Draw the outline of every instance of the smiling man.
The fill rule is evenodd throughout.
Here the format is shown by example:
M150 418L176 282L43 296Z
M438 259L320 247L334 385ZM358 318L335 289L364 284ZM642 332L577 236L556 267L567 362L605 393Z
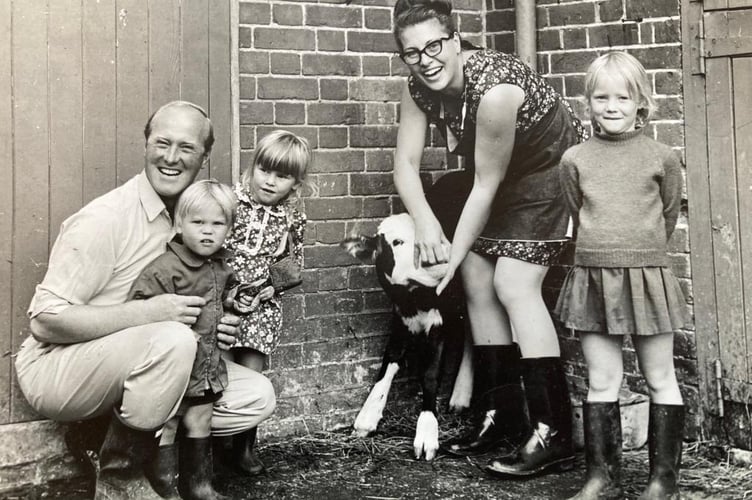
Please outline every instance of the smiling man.
M164 252L166 244L174 235L172 220L174 204L208 160L214 140L212 125L204 109L184 101L174 101L158 109L146 124L145 170L119 187L89 203L64 222L50 256L47 274L37 288L28 311L32 335L21 345L15 365L20 386L33 408L51 420L75 421L113 414L99 454L100 459L95 498L159 498L142 476L156 444L155 432L175 413L187 386L196 351L196 341L192 328L205 302L201 297L164 294L145 300L126 301L130 286L147 264ZM263 375L227 361L228 383L221 399L215 403L212 419L212 434L225 436L247 431L268 417L276 406L272 385ZM238 317L224 316L217 335L221 347L226 348L233 342Z

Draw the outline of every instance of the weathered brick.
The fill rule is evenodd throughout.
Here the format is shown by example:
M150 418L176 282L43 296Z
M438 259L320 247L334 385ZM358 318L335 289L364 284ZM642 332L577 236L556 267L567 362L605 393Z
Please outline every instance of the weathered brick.
M377 217L382 218L392 214L391 203L391 197L378 197L368 196L363 201L363 207L362 211L363 217Z
M350 174L350 192L354 195L371 195L392 194L396 192L391 174L373 173L366 174Z
M482 31L483 27L483 23L482 18L479 12L475 12L471 13L459 13L459 22L457 27L460 32L465 34L470 33L478 33Z
M563 84L563 77L557 76L548 76L544 78L558 93L563 95L564 91Z
M376 289L380 288L374 266L365 266L347 268L349 272L348 277L348 287L353 290L372 289ZM376 232L370 232L366 235L372 235Z
M598 54L591 51L574 51L572 52L553 53L549 55L551 68L550 71L554 73L585 73L592 60L596 58ZM547 73L545 70L540 72Z
M357 56L347 55L319 54L304 54L303 59L303 75L322 75L331 76L335 75L350 76L356 76L360 74L360 60Z
M564 95L568 97L582 97L584 94L584 75L567 75L564 79L564 86L565 88Z
M366 152L366 171L391 171L393 168L393 152L389 150L370 150Z
M239 3L239 24L269 24L271 8L269 2L246 2L244 1Z
M348 194L348 177L341 173L336 174L320 174L316 176L320 197L343 196Z
M597 6L601 23L602 22L611 22L621 20L625 17L623 0L604 0L606 1L599 2Z
M397 55L395 55L390 58L390 71L392 76L405 76L409 75L409 70L407 67Z
M333 7L317 5L306 5L306 21L309 26L317 26L347 28L358 28L362 26L361 17L361 10L349 7Z
M347 146L348 142L348 129L345 127L321 127L319 131L319 146L323 148L343 148Z
M310 50L310 48L315 46L315 33L307 29L279 28L264 28L260 27L255 29L254 34L254 46L258 48L277 49Z
M284 74L297 75L301 73L301 66L300 57L298 54L286 52L272 52L270 55L270 62L271 72L275 74Z
M628 22L598 26L588 28L590 44L590 48L631 45L640 43L639 36L638 27L636 23Z
M326 221L324 222L317 222L315 223L317 242L325 244L338 244L346 237L345 230L347 225L343 222L332 222ZM346 177L341 175L335 177L340 177L344 178Z
M272 18L274 23L281 25L302 25L303 21L303 11L302 6L294 5L279 4L275 6L274 4Z
M683 111L681 98L675 97L662 97L658 96L655 100L658 107L653 119L660 120L680 120L682 117Z
M280 125L299 124L305 124L305 105L302 103L296 103L276 102L274 105L274 109L275 123Z
M253 36L252 29L248 27L240 26L238 32L238 39L240 48L249 48L253 46Z
M258 97L261 99L316 99L319 97L318 92L318 88L314 80L298 78L285 78L263 77L257 79L258 91Z
M368 8L364 10L365 27L369 29L384 30L391 30L392 26L391 22L392 14L391 10L385 9Z
M587 3L567 4L553 5L548 8L549 26L569 26L579 24L587 24L595 22L595 3Z
M274 123L274 107L271 102L249 101L241 101L239 105L239 116L240 124L244 125L253 124L270 124Z
M344 197L336 198L312 198L306 201L306 209L308 217L312 220L324 220L354 218L362 216L362 198Z
M368 32L348 31L347 36L347 49L354 52L392 52L398 49L393 36L391 33L375 32Z
M312 317L324 315L338 315L355 313L361 311L363 306L363 297L361 293L352 291L336 291L332 292L323 292L313 295L309 295L305 297L305 305L307 317ZM336 249L342 253L341 249Z
M671 19L660 22L652 23L653 33L655 43L680 43L681 41L680 28L679 21L675 19Z
M626 18L634 20L641 20L647 18L677 16L679 13L679 2L674 0L626 0L625 4Z
M395 123L396 119L396 112L395 105L390 103L366 103L365 108L365 123L371 125L387 125Z
M453 0L452 5L455 10L469 10L480 11L483 6L483 0Z
M354 221L347 221L347 235L356 235L361 234L372 235L376 234L378 226L381 221L371 220L358 220Z
M363 151L347 150L318 150L315 155L316 161L317 172L327 173L336 172L342 172L363 171L365 159Z
M354 100L367 101L374 101L395 102L400 100L401 95L404 83L402 79L365 78L351 81L349 88L350 98Z
M557 50L562 49L563 47L560 35L561 30L555 29L549 29L545 30L537 30L537 42L538 50L542 51Z
M345 50L346 46L345 33L342 31L329 31L321 30L317 32L317 47L319 51L330 51L341 52Z
M308 104L308 120L310 124L321 125L348 125L364 123L364 108L362 104L356 103L326 103L319 102Z
M343 268L338 268L336 269L330 269L319 271L318 276L319 274L319 291L327 291L342 290L347 288L347 269Z
M491 32L514 31L515 27L515 19L513 11L505 10L500 11L495 11L487 13L486 18L486 31Z
M265 74L269 72L270 65L269 62L269 53L264 51L240 51L238 59L239 69L240 73Z
M362 293L364 301L364 311L392 311L392 304L389 298L382 290L369 292L367 291Z
M566 28L561 30L564 49L579 49L586 48L587 44L587 30L584 28Z
M305 353L304 362L308 365L318 365L322 363L330 363L334 362L341 363L356 361L362 359L363 348L363 344L361 340L349 338L340 340L331 341L308 345ZM330 405L326 405L321 409L328 410L339 407L341 403L334 399ZM322 398L317 398L317 404L322 405Z
M352 147L392 147L396 146L397 126L356 126L351 129L350 143Z
M654 82L655 94L674 95L680 94L682 89L682 77L680 72L676 71L666 71L664 72L658 72L654 73Z
M319 80L321 90L320 91L321 99L327 100L346 101L348 97L348 83L346 79L327 79L323 78Z
M362 58L362 68L363 76L390 76L390 56L372 56L364 55Z
M255 126L244 126L240 125L240 148L246 149L253 148L255 144Z
M239 93L240 99L256 99L256 79L245 75L241 75L239 79Z
M654 123L652 124L655 129L656 135L656 139L660 142L673 147L684 147L684 128L683 123L679 122L675 123Z

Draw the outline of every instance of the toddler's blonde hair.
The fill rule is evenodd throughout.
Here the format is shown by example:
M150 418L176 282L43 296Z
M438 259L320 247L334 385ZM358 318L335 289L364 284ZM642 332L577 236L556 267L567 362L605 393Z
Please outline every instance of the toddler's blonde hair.
M637 113L638 119L637 128L644 127L657 108L653 94L650 79L644 67L634 56L622 51L613 51L600 56L592 62L587 71L585 79L585 97L589 103L600 77L606 73L623 78L626 84L631 98L639 104Z
M208 206L212 203L216 203L221 209L224 214L227 223L231 228L234 223L235 215L237 204L237 200L235 195L230 187L213 179L196 181L184 190L180 196L175 209L175 222L176 224L190 214Z

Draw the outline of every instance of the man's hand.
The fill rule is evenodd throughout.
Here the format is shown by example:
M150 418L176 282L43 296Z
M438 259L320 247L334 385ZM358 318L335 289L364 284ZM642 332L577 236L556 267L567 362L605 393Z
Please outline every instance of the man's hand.
M225 314L220 320L220 322L217 328L217 340L219 349L227 351L234 345L237 334L237 327L240 323L240 317L230 314Z
M146 316L149 320L148 322L175 321L191 326L195 323L201 312L202 307L207 303L204 298L197 296L184 296L173 294L161 294L148 299L144 303L147 309Z

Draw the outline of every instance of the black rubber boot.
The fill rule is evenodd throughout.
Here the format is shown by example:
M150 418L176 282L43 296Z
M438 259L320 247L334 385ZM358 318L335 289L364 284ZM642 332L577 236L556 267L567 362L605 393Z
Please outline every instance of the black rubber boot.
M501 457L488 465L485 470L495 476L510 478L523 478L554 471L572 470L574 463L574 454L572 438L571 405L567 383L560 358L537 358L523 359L523 379L532 429L528 439L523 442L513 454Z
M667 405L651 403L649 419L649 446L650 474L647 487L640 497L641 500L672 500L680 498L678 483L681 463L682 443L685 414L683 405Z
M249 430L235 435L234 434L232 442L231 465L239 472L248 476L257 476L264 472L265 468L263 464L255 453L254 448L256 440L257 428L253 428Z
M176 443L164 446L160 446L151 460L146 463L144 472L148 480L154 489L162 498L173 499L179 498L177 487L178 449Z
M72 422L67 424L64 436L65 443L71 454L81 463L85 470L85 472L95 478L98 460L98 455L103 443L109 427L111 416L111 412L104 415L81 421Z
M179 465L178 490L182 499L189 500L229 500L230 498L219 493L212 487L213 471L212 446L210 437L202 438L194 438L182 437L179 444Z
M520 358L518 345L473 345L475 379L474 392L479 395L476 400L479 420L474 428L467 434L459 438L447 442L441 447L448 453L459 456L472 456L503 448L507 453L513 450L524 436L527 426L527 419L525 413L525 402L521 384Z
M585 442L586 464L587 469L586 482L582 489L569 500L618 500L624 498L621 481L622 434L619 401L614 402L586 402L583 406L583 423Z
M161 498L155 491L144 476L144 464L153 457L157 444L157 439L154 431L147 431L134 429L127 426L115 415L111 420L107 433L99 453L99 470L97 476L94 500L127 500L136 498L140 499L157 500Z

